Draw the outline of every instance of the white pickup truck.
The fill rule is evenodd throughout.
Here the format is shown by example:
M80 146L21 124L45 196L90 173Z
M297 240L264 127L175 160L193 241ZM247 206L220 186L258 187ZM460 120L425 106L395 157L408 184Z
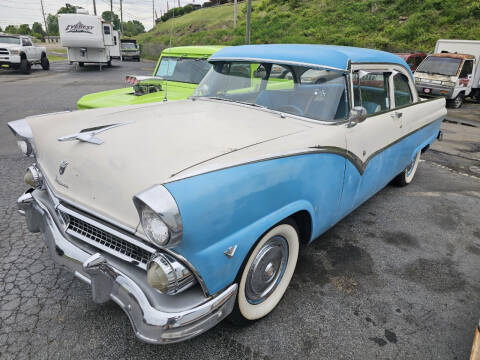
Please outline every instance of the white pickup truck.
M49 62L47 56L45 47L34 46L28 36L0 34L0 67L7 67L17 69L24 74L29 74L31 70L31 65L36 64L40 64L44 70L49 70Z

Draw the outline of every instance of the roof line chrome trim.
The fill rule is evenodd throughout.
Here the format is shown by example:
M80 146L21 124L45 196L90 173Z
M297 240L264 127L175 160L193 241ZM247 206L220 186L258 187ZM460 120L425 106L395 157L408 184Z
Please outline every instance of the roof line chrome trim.
M277 59L258 58L240 57L218 57L220 58L209 59L209 62L218 62L227 61L238 62L249 61L247 62L253 61L262 63L267 63L284 64L296 66L306 66L334 70L344 72L348 71L347 69L343 69L335 67L324 65L315 64L303 62L292 61Z

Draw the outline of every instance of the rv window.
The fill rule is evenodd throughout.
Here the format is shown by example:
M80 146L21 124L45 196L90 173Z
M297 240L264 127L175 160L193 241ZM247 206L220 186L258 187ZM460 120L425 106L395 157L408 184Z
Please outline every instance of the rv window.
M465 60L463 67L459 76L459 78L465 78L472 74L473 68L473 61L471 60Z
M104 34L109 35L110 33L110 26L106 26L102 27L104 28Z

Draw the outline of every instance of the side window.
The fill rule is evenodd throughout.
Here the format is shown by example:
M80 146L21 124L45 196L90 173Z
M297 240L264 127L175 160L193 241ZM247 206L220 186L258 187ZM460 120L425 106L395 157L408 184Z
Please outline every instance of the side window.
M366 109L368 114L373 114L390 109L389 92L389 87L388 80L390 73L376 72L369 72L359 71L353 79L354 91L354 102L356 106L362 106ZM355 89L356 86L358 89L358 95ZM354 84L356 80L358 84Z
M273 64L270 73L266 88L268 90L286 90L294 88L294 84L293 77L291 71L287 68L281 65Z
M413 101L408 79L405 75L398 73L393 77L394 87L394 92L395 106L398 107L407 105L412 103Z
M32 45L31 41L27 39L23 39L22 41L22 45L25 46L32 46Z
M415 58L415 62L418 68L418 66L422 62L423 58L420 56L418 56Z
M109 35L110 33L110 26L106 25L102 28L104 29L104 34Z
M471 60L465 60L464 63L462 70L459 76L461 78L465 78L472 74L473 68L473 61Z
M411 68L415 66L415 59L412 55L411 57L408 57L407 62L407 63Z

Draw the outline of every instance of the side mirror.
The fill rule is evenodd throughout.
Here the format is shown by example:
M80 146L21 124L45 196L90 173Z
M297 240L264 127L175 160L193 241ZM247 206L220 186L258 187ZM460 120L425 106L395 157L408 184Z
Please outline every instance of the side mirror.
M354 106L351 110L347 120L349 121L350 127L362 122L367 118L367 111L364 107L360 106Z

